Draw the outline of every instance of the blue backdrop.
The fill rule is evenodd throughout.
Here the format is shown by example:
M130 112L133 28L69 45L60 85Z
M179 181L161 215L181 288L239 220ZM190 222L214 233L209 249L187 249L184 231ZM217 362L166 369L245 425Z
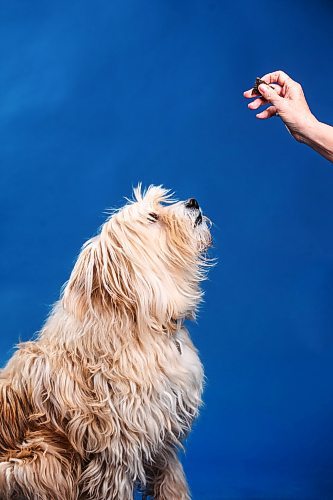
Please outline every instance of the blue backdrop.
M140 0L30 2L2 0L1 4L0 35L1 284L0 288L1 362L6 362L17 339L28 339L40 328L63 282L67 279L80 246L101 225L106 207L119 206L137 182L162 184L175 190L180 199L195 195L215 223L213 253L220 260L206 285L206 302L192 333L206 367L205 407L190 439L184 461L194 500L245 499L333 499L333 220L333 170L329 163L292 139L278 119L260 123L248 109L241 92L250 87L256 76L282 68L302 83L314 113L324 121L333 122L332 5L329 1L292 1Z

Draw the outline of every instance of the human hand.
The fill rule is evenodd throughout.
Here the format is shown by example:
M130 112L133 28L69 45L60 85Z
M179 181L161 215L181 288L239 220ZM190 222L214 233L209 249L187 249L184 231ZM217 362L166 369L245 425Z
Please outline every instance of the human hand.
M271 105L266 109L255 116L260 119L266 119L275 116L279 116L283 121L289 131L296 140L304 143L311 132L318 122L310 110L308 105L301 85L290 78L287 74L282 71L276 71L271 73L266 74L262 78L267 84L260 84L259 89L261 96L256 98L247 105L251 110L256 110L261 106L270 103ZM255 97L251 89L242 94L247 98L251 98Z

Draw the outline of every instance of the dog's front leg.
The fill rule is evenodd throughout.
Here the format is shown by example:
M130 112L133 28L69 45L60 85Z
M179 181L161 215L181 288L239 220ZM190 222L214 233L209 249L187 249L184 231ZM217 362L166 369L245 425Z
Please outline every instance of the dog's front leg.
M152 494L155 500L190 500L190 495L189 490L182 466L177 456L176 452L172 450L161 461L159 466L155 465L149 468L148 477L147 477L149 485L148 488L150 494Z
M90 459L88 463L84 469L80 479L80 491L79 500L133 500L134 479L130 476L125 463L113 463L107 455L107 453L101 453Z

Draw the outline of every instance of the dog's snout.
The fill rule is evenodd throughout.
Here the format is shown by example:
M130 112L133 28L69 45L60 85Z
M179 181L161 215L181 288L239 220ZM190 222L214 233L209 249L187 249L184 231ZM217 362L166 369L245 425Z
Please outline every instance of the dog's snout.
M199 205L198 201L194 198L189 198L191 199L187 200L185 204L186 208L188 208L199 209Z

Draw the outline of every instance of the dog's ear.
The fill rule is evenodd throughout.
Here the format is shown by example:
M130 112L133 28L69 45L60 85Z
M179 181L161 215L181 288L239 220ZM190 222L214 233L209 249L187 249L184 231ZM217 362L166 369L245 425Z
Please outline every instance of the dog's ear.
M133 292L131 279L132 271L130 262L125 257L121 251L121 249L117 252L109 241L108 243L100 239L100 235L86 243L81 252L63 292L63 302L65 309L69 310L75 314L80 320L84 319L89 312L95 315L109 314L117 311L133 315L135 301L135 297Z
M82 249L79 255L70 277L64 289L62 301L65 309L74 314L78 319L83 320L89 311L93 312L94 308L94 302L92 299L91 295L97 286L97 279L96 264L94 261L94 255L93 244L90 240Z
M150 269L138 268L130 254L126 253L113 238L112 234L102 230L102 234L91 240L83 247L69 279L64 289L62 299L63 307L81 321L89 321L92 317L99 318L111 318L123 328L139 331L158 330L171 319L169 295L159 276L152 273ZM131 251L135 251L132 247Z

